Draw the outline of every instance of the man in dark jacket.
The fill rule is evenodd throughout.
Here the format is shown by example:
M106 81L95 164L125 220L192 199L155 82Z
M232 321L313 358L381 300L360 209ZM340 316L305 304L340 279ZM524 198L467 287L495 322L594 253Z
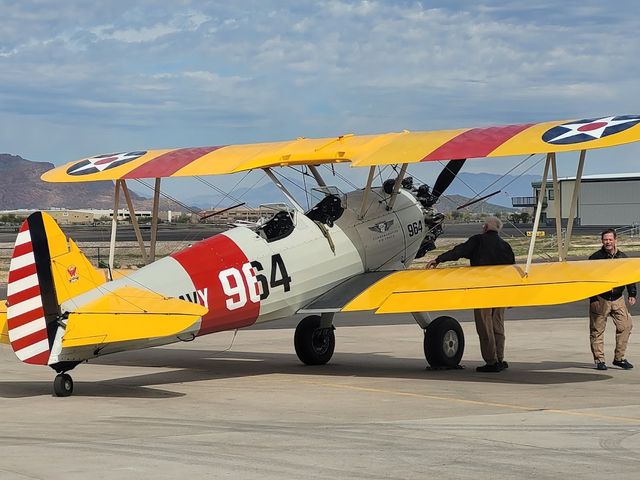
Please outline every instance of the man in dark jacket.
M498 235L503 225L501 220L495 217L488 217L483 227L483 233L472 236L465 242L442 254L427 264L427 268L435 268L439 263L466 258L470 260L471 266L478 266L514 264L515 258L511 246ZM504 346L505 342L504 327L504 316L505 308L483 308L474 310L476 329L479 336L482 356L486 364L475 369L480 372L498 372L509 367L504 358Z
M632 320L627 308L623 294L625 286L615 288L591 298L589 311L590 321L590 344L597 370L607 370L604 352L604 333L608 316L612 316L616 329L616 347L612 364L626 370L634 367L625 358L625 353L632 326ZM602 248L591 255L588 259L593 260L623 258L628 256L617 248L617 239L616 230L608 229L601 233ZM629 305L633 306L636 302L637 289L635 283L626 286L628 294Z

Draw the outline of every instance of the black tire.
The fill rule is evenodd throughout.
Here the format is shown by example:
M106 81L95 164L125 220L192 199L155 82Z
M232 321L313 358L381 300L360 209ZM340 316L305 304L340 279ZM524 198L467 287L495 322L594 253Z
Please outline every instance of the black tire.
M56 376L54 380L54 394L59 397L65 397L70 396L73 392L73 381L70 375L65 373L61 373Z
M324 365L331 359L334 352L335 344L335 337L333 327L325 328L320 328L320 316L308 316L301 321L296 328L294 339L295 350L298 357L302 362L308 365Z
M463 330L457 320L448 316L442 316L433 320L426 328L424 338L424 348L425 358L431 367L440 368L455 368L459 365L463 355L465 343Z

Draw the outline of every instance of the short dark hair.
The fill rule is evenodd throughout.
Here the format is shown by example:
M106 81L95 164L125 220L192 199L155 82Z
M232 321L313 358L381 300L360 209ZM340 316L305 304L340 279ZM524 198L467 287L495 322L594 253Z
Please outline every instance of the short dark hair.
M613 234L614 239L615 239L617 238L617 234L615 229L611 228L609 228L601 232L601 240L604 238L605 234Z

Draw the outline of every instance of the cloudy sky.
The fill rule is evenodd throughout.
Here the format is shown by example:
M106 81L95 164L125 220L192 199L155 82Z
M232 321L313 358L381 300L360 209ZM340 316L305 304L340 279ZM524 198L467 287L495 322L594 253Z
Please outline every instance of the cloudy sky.
M114 151L239 143L356 133L456 128L621 114L640 114L640 63L637 46L640 18L636 1L461 1L279 1L259 0L230 2L117 0L100 2L32 0L14 1L0 0L2 34L0 38L0 151L58 164L96 154ZM632 146L603 151L588 158L585 173L637 172L640 148ZM509 159L499 164L485 160L470 162L466 171L504 172L521 159ZM575 168L575 157L561 158L560 174L571 175Z

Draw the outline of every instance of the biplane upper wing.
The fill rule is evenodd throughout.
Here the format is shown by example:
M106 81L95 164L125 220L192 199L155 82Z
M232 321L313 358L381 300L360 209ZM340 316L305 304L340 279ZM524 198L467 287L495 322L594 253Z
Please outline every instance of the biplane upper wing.
M337 137L312 139L302 137L294 141L126 152L100 155L69 163L44 173L41 179L51 182L71 182L227 174L259 168L293 165L350 162L352 166L367 166L457 159L507 156L604 148L640 140L640 115L623 115L586 119L451 130L389 133L372 135L345 135Z
M550 305L571 302L594 296L618 286L633 283L640 280L640 258L628 258L604 262L592 261L580 261L532 264L527 277L522 265L438 268L431 270L410 270L395 272L379 272L362 274L339 285L303 308L299 313L314 313L320 311L348 312L355 311L374 311L378 313L397 313L482 308Z

